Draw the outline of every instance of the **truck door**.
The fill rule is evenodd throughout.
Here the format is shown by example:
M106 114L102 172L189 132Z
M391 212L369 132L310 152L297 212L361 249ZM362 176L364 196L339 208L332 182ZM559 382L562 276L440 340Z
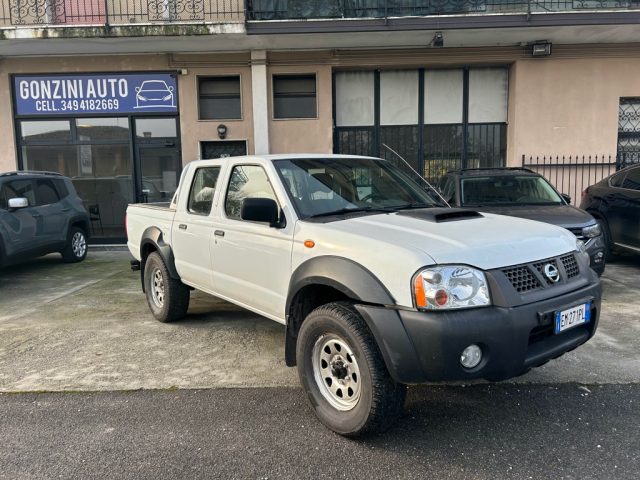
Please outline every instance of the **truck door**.
M266 314L283 319L291 266L291 256L294 222L288 222L285 228L273 228L263 223L244 221L239 217L243 198L271 198L281 205L264 167L256 164L237 164L232 166L224 198L221 197L214 228L213 251L213 276L214 290L220 295L245 305L253 307Z
M211 214L220 170L219 166L198 167L193 174L191 184L180 192L172 229L172 245L174 252L176 269L184 281L205 290L211 290L213 286L210 242L213 231L213 220Z

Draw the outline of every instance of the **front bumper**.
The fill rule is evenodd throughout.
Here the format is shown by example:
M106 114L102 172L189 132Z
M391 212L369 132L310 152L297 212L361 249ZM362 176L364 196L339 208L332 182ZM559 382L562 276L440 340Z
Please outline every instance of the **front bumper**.
M593 282L583 288L555 297L515 307L490 307L442 312L426 312L361 305L356 306L374 334L391 375L397 381L403 383L419 383L449 380L467 380L481 378L492 380L501 380L520 375L583 344L593 336L597 328L601 302L601 288L599 280L594 278ZM556 335L553 326L553 313L591 300L591 318L589 323L571 329ZM461 352L470 344L480 345L483 351L483 358L479 365L472 369L466 369L460 363Z
M605 269L605 248L604 239L602 235L591 239L585 242L586 250L590 259L590 266L598 275L602 275Z

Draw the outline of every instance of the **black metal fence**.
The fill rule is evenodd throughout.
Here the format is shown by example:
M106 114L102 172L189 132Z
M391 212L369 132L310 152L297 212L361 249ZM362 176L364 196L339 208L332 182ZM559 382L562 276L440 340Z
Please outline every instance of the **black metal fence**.
M152 23L243 23L245 19L244 14L244 0L0 0L0 26L50 25L55 26L109 26Z
M535 13L577 11L607 9L619 9L640 8L640 0L460 0L247 0L247 20L323 19L330 18L379 18L413 16L425 16L472 13Z
M522 155L522 167L530 169L542 175L554 185L559 192L571 195L573 205L579 205L582 191L591 185L607 177L626 165L625 159L611 155L553 156L530 156Z

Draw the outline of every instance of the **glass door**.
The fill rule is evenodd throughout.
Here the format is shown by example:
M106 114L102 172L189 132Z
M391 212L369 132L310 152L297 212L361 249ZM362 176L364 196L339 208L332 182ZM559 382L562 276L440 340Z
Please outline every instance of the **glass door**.
M136 165L136 201L144 203L170 202L177 187L181 168L180 149L177 131L177 120L174 116L167 118L135 118L135 135Z

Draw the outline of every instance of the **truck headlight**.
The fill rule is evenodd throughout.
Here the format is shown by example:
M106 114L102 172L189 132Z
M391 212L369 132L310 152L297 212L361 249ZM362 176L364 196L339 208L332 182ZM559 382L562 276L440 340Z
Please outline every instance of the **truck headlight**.
M423 310L440 310L487 306L491 304L486 278L483 272L472 267L461 265L448 265L427 268L418 273L414 279L413 285L415 306Z
M596 224L582 228L582 236L586 238L593 238L598 236L602 233L600 225L596 223Z

